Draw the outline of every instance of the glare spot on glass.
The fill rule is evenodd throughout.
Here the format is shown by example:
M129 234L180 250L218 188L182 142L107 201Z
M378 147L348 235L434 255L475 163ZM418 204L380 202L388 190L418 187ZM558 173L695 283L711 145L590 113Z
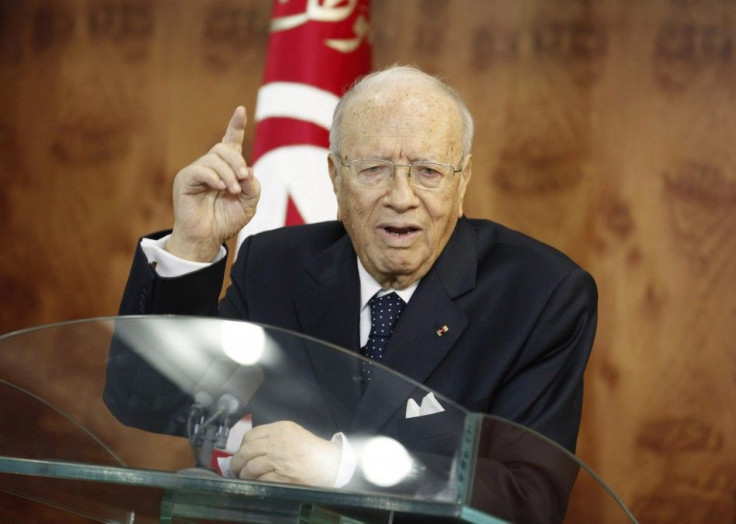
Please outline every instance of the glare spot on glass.
M402 444L390 437L378 436L371 439L367 442L361 455L361 467L367 480L377 486L388 487L396 485L408 476L412 468L412 459Z
M224 353L234 361L242 365L252 365L259 362L263 354L266 341L265 332L261 327L242 322L228 321L222 322L221 335L221 345Z

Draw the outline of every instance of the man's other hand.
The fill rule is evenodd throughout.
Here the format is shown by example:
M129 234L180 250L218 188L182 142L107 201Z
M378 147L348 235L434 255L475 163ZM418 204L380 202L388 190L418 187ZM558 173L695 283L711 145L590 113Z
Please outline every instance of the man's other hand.
M173 232L166 246L167 251L183 259L200 262L211 262L218 252L220 245L238 233L254 217L260 194L260 184L243 157L242 149L247 119L245 108L239 105L230 119L223 139L206 154L184 168L176 175L173 186L173 194L175 218Z
M231 468L236 476L242 479L295 484L322 487L334 487L341 459L341 445L318 437L297 424L289 421L282 421L275 423L257 426L245 434L240 448L232 458Z

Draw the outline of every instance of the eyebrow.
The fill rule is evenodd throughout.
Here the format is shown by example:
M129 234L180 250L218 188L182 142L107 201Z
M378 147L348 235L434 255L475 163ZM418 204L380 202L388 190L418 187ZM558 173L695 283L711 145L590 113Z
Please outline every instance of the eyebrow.
M357 157L354 159L369 160L381 160L390 161L396 163L402 163L399 161L395 161L392 157L380 155L369 155L371 156ZM452 165L448 162L444 162L432 158L424 157L417 157L413 158L409 158L408 161L410 163L420 162L433 163L446 163Z

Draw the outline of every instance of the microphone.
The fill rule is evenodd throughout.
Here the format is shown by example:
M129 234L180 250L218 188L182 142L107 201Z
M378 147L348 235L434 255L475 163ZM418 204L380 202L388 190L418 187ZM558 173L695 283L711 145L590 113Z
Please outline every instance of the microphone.
M215 404L215 400L220 396L223 384L232 373L237 366L234 362L224 359L218 359L208 368L200 380L193 386L194 406L200 409L208 410Z
M208 469L215 446L224 447L229 433L230 420L243 415L245 407L250 401L265 379L263 372L258 366L242 366L229 359L219 359L214 361L193 389L194 403L191 409L188 424L188 435L191 449L197 465L194 469ZM195 451L201 445L200 452Z
M223 385L217 403L217 412L228 417L233 417L240 414L243 409L250 401L263 382L264 378L263 370L256 366L243 366L237 368L227 381Z

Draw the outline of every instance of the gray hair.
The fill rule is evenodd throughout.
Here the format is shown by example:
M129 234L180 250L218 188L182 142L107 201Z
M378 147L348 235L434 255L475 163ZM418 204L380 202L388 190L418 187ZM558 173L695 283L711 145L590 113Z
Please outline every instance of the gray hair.
M391 84L405 82L416 84L422 82L449 96L455 102L461 118L462 132L463 158L471 152L474 130L473 118L464 100L456 90L437 77L428 74L413 66L401 66L395 65L388 68L371 73L357 80L353 85L342 97L335 108L329 136L330 142L330 153L337 156L340 152L340 132L345 108L349 106L353 100L368 92L381 89Z

